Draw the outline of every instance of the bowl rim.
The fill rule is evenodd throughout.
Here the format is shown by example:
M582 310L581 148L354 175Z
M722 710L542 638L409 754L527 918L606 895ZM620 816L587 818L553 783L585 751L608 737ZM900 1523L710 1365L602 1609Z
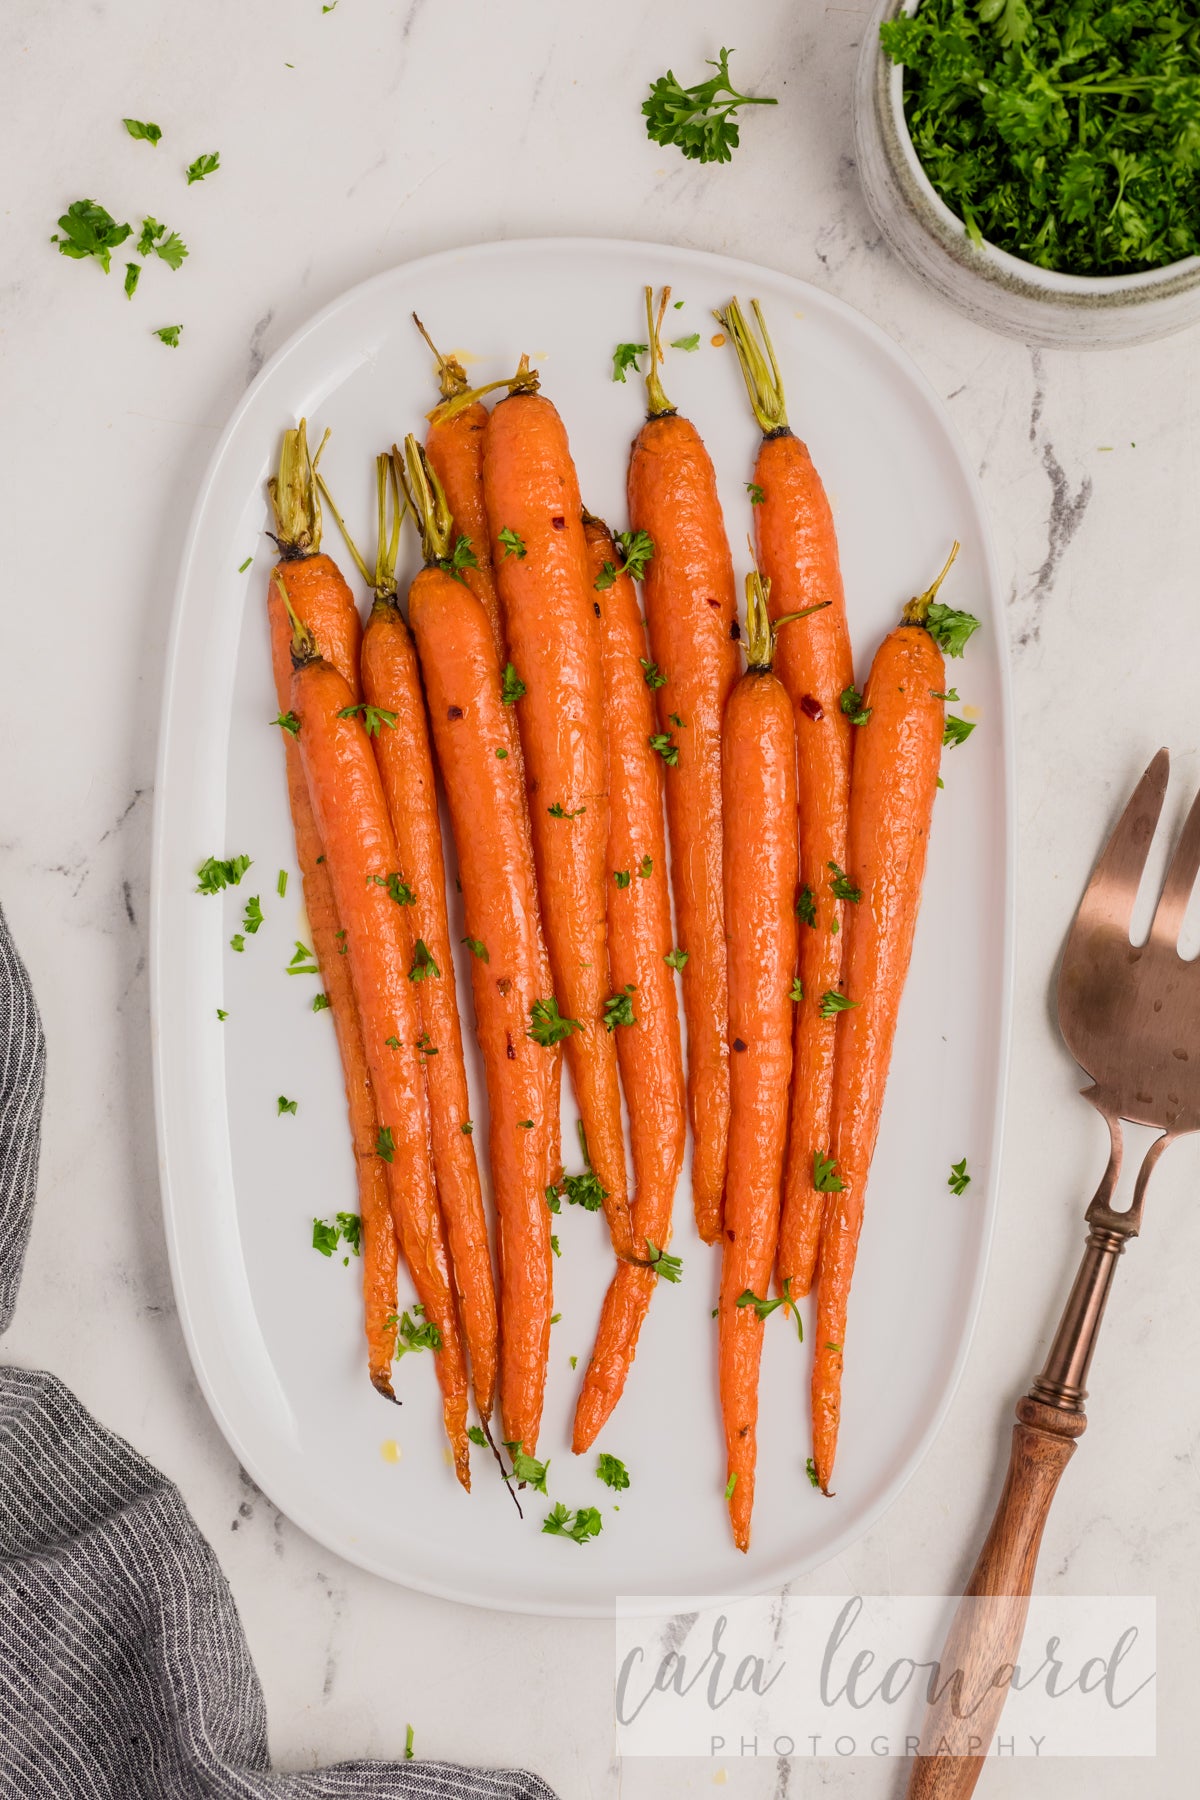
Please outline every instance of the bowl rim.
M971 267L985 279L1015 279L1065 297L1135 295L1158 286L1175 284L1181 275L1200 274L1200 254L1126 274L1103 276L1085 276L1046 268L1019 257L984 238L977 244L971 239L965 223L937 193L915 149L908 127L904 105L904 65L892 63L880 43L876 51L885 74L884 89L905 168L940 227L967 243L978 255ZM888 15L915 14L922 0L903 0L889 7L885 0L874 16L873 27L877 27Z

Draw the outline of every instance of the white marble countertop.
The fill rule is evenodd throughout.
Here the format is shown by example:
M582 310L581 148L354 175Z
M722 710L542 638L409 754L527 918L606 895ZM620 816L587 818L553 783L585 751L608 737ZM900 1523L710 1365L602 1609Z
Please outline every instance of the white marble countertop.
M173 1306L158 1205L145 968L150 815L161 674L175 568L195 488L221 424L266 355L339 290L389 265L442 247L500 236L583 233L676 241L769 263L828 288L891 331L947 401L990 502L1008 607L1017 706L1020 864L1016 1008L1002 1209L983 1312L964 1381L938 1442L903 1496L856 1549L810 1578L811 1590L952 1592L970 1564L1006 1449L1011 1405L1035 1368L1080 1243L1080 1210L1102 1166L1101 1131L1050 1021L1049 980L1066 923L1116 804L1161 742L1177 751L1173 813L1200 777L1194 673L1200 666L1200 453L1192 427L1200 354L1197 332L1124 354L1040 354L972 327L914 284L881 245L856 187L849 116L850 77L869 9L804 0L579 7L487 0L338 0L213 0L188 8L109 0L81 8L14 0L0 14L0 141L9 175L2 290L6 597L0 726L0 894L35 981L49 1036L49 1087L40 1195L23 1291L4 1357L51 1368L176 1480L227 1570L266 1689L274 1753L289 1768L356 1754L398 1754L411 1721L420 1754L536 1767L566 1799L702 1792L894 1794L896 1764L613 1763L609 1626L474 1613L395 1589L329 1555L280 1518L240 1473L193 1382ZM1196 1147L1180 1146L1157 1177L1145 1239L1126 1257L1093 1380L1091 1425L1050 1520L1040 1578L1063 1591L1157 1593L1159 1609L1159 1754L1155 1762L997 1765L983 1791L995 1796L1178 1796L1195 1766L1184 1732L1200 1662L1196 1259L1200 1257ZM783 102L750 116L732 166L701 168L646 142L638 111L649 78L670 65L689 74L732 35L739 74ZM46 242L65 203L86 193L122 216L149 210L182 231L192 256L179 274L150 268L134 306L92 267L61 260ZM128 140L123 114L157 120L168 134L157 150ZM219 149L220 175L185 189L182 164ZM183 321L179 350L164 349L149 328Z

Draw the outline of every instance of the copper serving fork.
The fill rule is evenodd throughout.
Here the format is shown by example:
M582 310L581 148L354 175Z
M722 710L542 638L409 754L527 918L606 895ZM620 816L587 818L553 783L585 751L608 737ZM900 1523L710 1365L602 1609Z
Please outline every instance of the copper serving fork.
M1148 1180L1163 1151L1175 1138L1200 1128L1200 959L1184 961L1177 950L1179 932L1200 865L1200 794L1192 805L1172 857L1146 943L1135 947L1129 938L1132 910L1167 788L1170 755L1163 748L1147 768L1099 859L1068 934L1058 981L1059 1025L1068 1047L1094 1084L1083 1092L1108 1124L1111 1154L1087 1214L1088 1236L1080 1267L1043 1369L1018 1407L1007 1478L985 1541L943 1650L941 1672L962 1671L961 1686L948 1685L927 1713L921 1745L931 1753L915 1758L907 1791L910 1800L966 1800L975 1786L1002 1710L1011 1666L1018 1656L1043 1529L1061 1475L1085 1426L1086 1380L1118 1259L1140 1229ZM1122 1119L1160 1129L1138 1172L1132 1201L1123 1211L1112 1208L1122 1161Z

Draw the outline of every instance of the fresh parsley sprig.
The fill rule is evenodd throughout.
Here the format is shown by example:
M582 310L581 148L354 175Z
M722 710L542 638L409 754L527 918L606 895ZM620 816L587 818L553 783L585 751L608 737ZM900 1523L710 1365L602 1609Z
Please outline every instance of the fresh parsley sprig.
M684 157L704 163L731 161L732 150L739 145L739 129L735 114L742 105L777 105L775 98L742 94L732 86L729 77L729 49L721 48L717 62L710 59L707 65L717 71L712 78L685 89L671 70L652 83L649 95L642 107L648 137L657 144L678 146Z

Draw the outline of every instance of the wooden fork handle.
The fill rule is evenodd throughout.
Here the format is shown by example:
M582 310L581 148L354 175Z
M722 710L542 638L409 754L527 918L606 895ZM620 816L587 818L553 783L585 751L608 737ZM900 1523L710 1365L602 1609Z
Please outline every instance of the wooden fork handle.
M1043 1530L1061 1476L1087 1423L1082 1411L1066 1411L1027 1395L1018 1402L1008 1471L992 1522L946 1640L941 1659L941 1686L955 1670L962 1673L961 1689L951 1683L927 1711L922 1741L934 1753L916 1757L907 1789L908 1800L966 1800L974 1791L1006 1699L1011 1666L1018 1657Z

